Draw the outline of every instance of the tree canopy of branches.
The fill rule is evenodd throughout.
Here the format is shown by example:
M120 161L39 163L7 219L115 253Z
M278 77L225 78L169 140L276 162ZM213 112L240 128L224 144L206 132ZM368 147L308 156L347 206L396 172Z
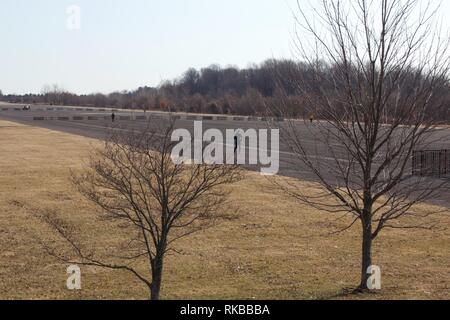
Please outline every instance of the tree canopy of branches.
M412 210L416 205L433 197L441 188L448 188L448 181L412 176L411 160L414 150L428 147L441 136L436 124L439 119L436 115L442 114L448 106L445 101L449 86L449 63L448 36L440 35L434 24L437 11L430 4L423 6L424 2L415 0L383 0L379 1L361 0L353 1L323 0L320 7L314 9L315 24L310 19L299 3L297 20L299 25L297 47L302 60L308 64L312 77L296 79L297 89L310 107L309 112L324 121L299 126L296 122L288 122L284 139L298 159L296 168L306 168L313 173L323 188L323 192L312 197L294 186L278 183L283 190L305 203L330 213L343 213L351 217L351 224L343 230L347 230L359 221L362 235L361 291L368 289L368 267L372 265L372 243L384 228L430 228L428 214ZM290 116L288 94L285 94L285 103L275 107L277 112ZM304 140L302 134L305 126L315 138L313 147Z
M210 226L223 216L224 204L229 193L225 186L242 178L240 167L231 165L175 164L170 156L174 143L170 140L174 123L167 123L156 129L150 127L140 132L120 131L114 132L104 146L93 151L90 158L89 166L80 174L74 174L73 181L78 190L91 202L97 206L99 215L112 223L117 222L127 226L130 245L126 256L112 261L107 261L97 257L95 252L88 252L75 240L74 236L61 220L49 214L44 215L44 219L70 246L71 250L61 252L44 245L51 255L67 263L94 266L129 271L149 288L151 300L159 299L163 272L164 258L167 252L174 249L173 244L178 240ZM143 261L147 263L149 271L142 271L132 267L136 261ZM116 252L110 252L111 256Z
M280 59L270 59L258 65L254 65L244 69L233 67L221 67L214 65L198 70L191 68L180 77L172 81L165 81L155 88L149 87L142 87L132 91L115 92L108 94L97 93L85 95L77 95L62 89L56 85L44 87L41 94L13 95L6 95L3 100L21 103L53 104L118 108L188 112L197 113L215 113L265 116L267 112L264 104L279 105L287 101L282 97L286 94L289 101L289 116L295 118L307 118L309 105L307 100L302 93L297 90L298 79L302 79L311 94L317 94L315 84L315 69L306 61L297 62L292 60ZM319 62L322 66L321 71L324 77L332 78L339 66L328 60ZM405 75L404 80L410 79L412 88L416 73L406 68L402 71ZM439 116L443 121L450 121L450 112L448 108L440 111ZM334 83L326 82L321 84L331 95L334 91ZM448 89L441 94L450 102L450 93Z

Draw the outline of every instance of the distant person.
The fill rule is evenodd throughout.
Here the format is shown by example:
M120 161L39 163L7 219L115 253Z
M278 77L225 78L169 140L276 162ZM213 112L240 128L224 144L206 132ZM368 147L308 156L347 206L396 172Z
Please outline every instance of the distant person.
M241 130L239 130L234 137L234 150L235 154L239 149L240 151L240 146L242 139Z
M310 123L313 123L314 121L314 115L311 115L310 118Z
M113 112L111 116L112 122L115 122L115 113Z

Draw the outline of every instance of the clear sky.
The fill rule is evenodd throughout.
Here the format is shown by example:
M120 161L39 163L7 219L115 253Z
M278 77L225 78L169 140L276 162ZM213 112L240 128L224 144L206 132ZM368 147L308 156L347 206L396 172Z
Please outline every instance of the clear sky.
M258 63L268 58L292 57L292 34L294 23L290 6L294 6L295 0L38 0L0 0L0 89L5 93L17 93L40 92L45 84L57 84L72 92L81 93L101 92L106 93L116 90L131 90L143 85L156 86L163 80L176 78L190 67L201 68L214 63L244 67L251 63ZM71 30L67 28L68 15L66 11L70 5L77 5L81 10L81 30ZM446 8L450 1L444 0Z
M156 86L163 80L176 78L190 67L201 68L214 63L244 67L251 63L258 63L270 57L290 56L291 38L294 24L287 0L87 0L0 0L0 89L5 93L40 92L44 85L56 83L71 91L79 93L102 92L106 93L115 90L134 89L143 85ZM81 30L70 31L66 26L69 16L66 12L67 7L74 4L81 8Z

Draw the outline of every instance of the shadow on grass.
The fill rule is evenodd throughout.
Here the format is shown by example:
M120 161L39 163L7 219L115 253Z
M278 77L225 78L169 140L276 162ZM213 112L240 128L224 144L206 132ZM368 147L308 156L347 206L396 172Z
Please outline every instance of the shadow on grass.
M375 299L380 297L381 291L366 290L362 290L358 288L350 287L345 287L338 292L327 295L322 296L319 300L329 300L350 299L352 300L357 299L355 300L362 299Z

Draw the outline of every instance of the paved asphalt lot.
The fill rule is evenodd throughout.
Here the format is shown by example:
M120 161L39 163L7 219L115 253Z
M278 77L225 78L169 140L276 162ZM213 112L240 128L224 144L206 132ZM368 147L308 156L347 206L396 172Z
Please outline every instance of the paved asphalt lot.
M116 120L113 124L111 120L111 110L100 111L96 108L82 108L82 110L72 110L74 108L50 106L31 106L31 110L25 111L20 109L23 106L3 104L0 107L0 119L21 123L79 135L88 137L101 139L107 137L110 132L111 128L117 128L129 130L143 128L147 125L147 121L137 120L121 120L121 118L136 118L145 114L141 111L132 112L130 111L114 111ZM291 176L295 176L310 180L315 178L304 167L296 158L287 145L281 145L279 154L280 158L280 174ZM268 129L268 124L264 121L235 121L231 116L229 120L202 120L203 131L213 128L218 129L224 133L226 129L241 129L246 130L250 128L259 129ZM314 154L323 154L317 157L326 162L333 161L325 156L327 149L323 146L316 146L313 136L305 126L304 130L305 142L311 149ZM176 122L176 128L183 128L189 130L193 136L194 120L178 119ZM146 116L151 118L150 123L156 126L162 121L161 113L151 113L147 112ZM73 120L73 117L82 117L84 120ZM252 166L251 169L258 170L261 168ZM37 118L45 118L46 120L33 120ZM63 118L68 118L71 120L57 120Z
M112 111L108 109L89 108L75 109L71 107L47 106L31 106L31 110L26 111L22 110L22 105L12 105L2 103L0 107L0 119L12 121L23 124L36 126L88 137L101 139L107 137L110 132L111 128L119 128L123 130L138 129L147 126L147 120L129 120L143 117L144 113L140 111L134 111L115 110L116 120L114 125L111 120ZM333 153L330 152L330 148L323 144L317 143L318 130L312 125L296 122L297 129L309 153L313 155L313 159L321 164L324 168L335 166L334 156L344 160L345 154L339 145L334 145ZM290 150L288 146L283 144L281 137L280 150L280 170L278 174L300 178L306 180L315 181L316 177L304 166ZM211 128L218 129L223 132L227 129L268 129L268 124L264 121L251 121L230 117L220 117L220 120L202 120L203 131ZM429 145L422 147L426 149L450 149L450 129L444 129L435 133ZM176 127L187 129L192 133L194 122L192 115L188 118L184 116L176 120ZM151 113L147 112L146 116L151 116L150 124L158 125L163 119L161 113ZM280 129L282 137L286 123L280 122L276 124ZM450 194L445 193L439 203L446 199L450 203ZM250 166L249 169L260 171L260 166ZM72 117L80 117L76 121ZM208 119L211 117L203 117L203 119ZM46 120L34 120L38 118ZM250 150L246 149L247 155Z

